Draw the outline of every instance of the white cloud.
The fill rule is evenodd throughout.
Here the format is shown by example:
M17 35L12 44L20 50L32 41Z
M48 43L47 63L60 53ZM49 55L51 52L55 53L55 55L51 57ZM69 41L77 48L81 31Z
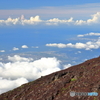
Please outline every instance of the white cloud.
M66 69L72 66L71 64L67 64L69 65L64 65L63 69Z
M87 21L82 20L78 20L74 23L77 25L81 25L88 24L86 25L96 24L100 24L100 12L95 13L97 14L92 15L92 18L90 19L85 20Z
M39 16L34 16L36 17L30 17L30 19L29 20L25 19L21 20L21 21L23 25L28 24L33 25L39 23L37 22L42 22L42 19L41 21Z
M84 37L84 35L77 35L77 37Z
M1 77L0 78L0 94L8 91L20 86L23 84L27 83L29 81L27 79L23 78L19 78L15 80L5 79Z
M92 32L85 34L81 35L77 35L77 37L81 37L88 36L100 36L100 33L97 33Z
M21 17L16 18L12 18L10 17L6 20L0 20L0 25L23 25L28 24L32 25L37 24L37 23L43 21L41 20L40 20L39 16L31 17L29 18L31 19L25 19L23 14Z
M74 22L72 16L70 19L66 20L61 20L57 18L54 18L46 21L48 22L45 24L49 25L53 25L64 24L65 23L66 24L73 23Z
M0 50L0 52L5 52L5 50Z
M19 19L24 20L25 19L24 15L21 15L21 18Z
M33 59L31 58L20 57L19 55L14 55L13 57L9 56L8 55L8 60L12 61L13 62L4 63L0 62L0 76L4 78L9 79L9 78L12 79L16 79L22 77L23 77L29 80L33 80L40 77L41 76L49 74L56 71L60 70L60 61L55 58L56 57L50 58L45 58L45 57L38 60L33 61Z
M92 15L92 19L88 19L87 22L88 23L99 23L100 21L100 12L95 13L97 14Z
M21 57L18 55L14 55L13 57L9 56L8 55L8 60L15 62L20 61L20 62L24 62L27 61L25 62L33 61L33 58L29 58Z
M15 51L20 49L19 48L13 47L14 52Z
M64 24L69 25L89 25L100 24L100 12L98 12L90 17L92 17L92 18L85 20L81 20L77 19L79 20L75 20L73 19L75 18L71 17L68 19L62 19L62 20L58 18L54 18L46 20L41 20L39 15L38 17L38 15L34 17L30 17L29 19L25 19L24 15L22 15L22 16L17 18L13 18L9 17L8 19L4 20L0 20L0 25L35 25L39 24L46 25L64 25L62 24L66 25Z
M95 13L97 14L92 15L92 18L91 19L83 20L75 20L71 17L70 19L66 20L61 20L57 18L52 18L54 19L47 20L47 24L49 25L53 25L51 24L56 25L61 24L65 24L72 25L70 24L77 25L87 25L100 24L100 12Z
M56 47L61 48L65 48L66 46L66 44L58 43L60 44L54 43L53 44L49 43L51 44L46 44L46 46Z
M87 50L96 49L100 48L100 39L98 39L98 40L93 42L89 41L85 43L81 43L81 42L73 44L71 43L66 44L60 43L57 44L57 43L50 44L52 43L49 44L46 44L46 46L54 47L63 48L72 48L83 49Z
M28 48L28 46L26 45L22 45L22 48Z

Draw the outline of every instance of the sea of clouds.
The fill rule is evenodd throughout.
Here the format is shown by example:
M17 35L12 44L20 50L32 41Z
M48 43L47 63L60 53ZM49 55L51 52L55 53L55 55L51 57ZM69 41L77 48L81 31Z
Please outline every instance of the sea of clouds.
M43 57L37 60L35 60L32 58L30 58L22 57L18 55L13 55L15 56L8 56L8 58L9 62L3 63L4 62L0 62L0 94L15 88L30 81L32 81L42 76L48 75L49 74L60 70L63 69L67 68L71 66L71 64L65 65L62 66L61 63L62 62L55 57L47 57L49 58Z

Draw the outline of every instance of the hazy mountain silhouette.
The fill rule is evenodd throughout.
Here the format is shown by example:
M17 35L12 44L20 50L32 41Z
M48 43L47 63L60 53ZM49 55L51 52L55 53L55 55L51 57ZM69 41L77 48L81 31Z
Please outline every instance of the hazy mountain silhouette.
M90 60L85 61L85 62L78 65L73 66L67 69L56 72L46 76L44 76L36 80L23 85L13 90L6 93L1 94L0 96L0 100L100 100L100 57L96 58L94 58ZM80 92L97 92L98 94L98 96L77 96L71 97L70 94L71 91Z

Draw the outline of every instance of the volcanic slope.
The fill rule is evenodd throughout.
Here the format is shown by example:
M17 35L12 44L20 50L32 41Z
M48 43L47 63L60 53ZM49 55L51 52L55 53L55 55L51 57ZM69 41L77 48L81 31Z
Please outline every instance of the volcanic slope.
M96 58L94 58L90 60L85 61L85 62L78 65L73 66L67 69L52 73L52 74L46 76L42 76L42 77L36 80L23 85L17 88L6 93L1 94L0 96L0 100L100 100L100 57ZM71 91L80 92L97 92L98 94L98 96L77 96L71 97L70 94Z

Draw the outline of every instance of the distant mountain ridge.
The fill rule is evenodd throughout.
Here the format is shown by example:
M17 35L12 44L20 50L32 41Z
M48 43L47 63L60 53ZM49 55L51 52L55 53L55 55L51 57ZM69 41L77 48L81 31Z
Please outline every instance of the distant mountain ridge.
M23 85L15 89L8 92L4 93L0 95L0 100L100 100L100 57L98 57L86 61L78 65L73 66L67 69L52 73L52 74L46 76L42 76L42 77L36 80ZM71 91L80 92L97 92L98 94L98 96L77 96L71 97L70 94Z

